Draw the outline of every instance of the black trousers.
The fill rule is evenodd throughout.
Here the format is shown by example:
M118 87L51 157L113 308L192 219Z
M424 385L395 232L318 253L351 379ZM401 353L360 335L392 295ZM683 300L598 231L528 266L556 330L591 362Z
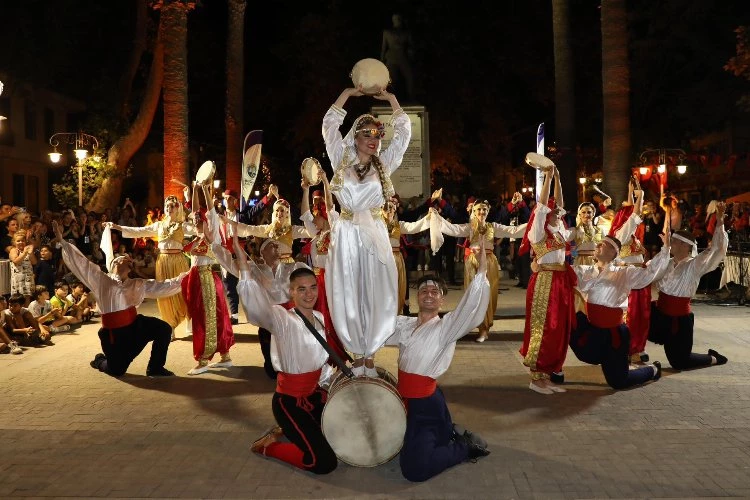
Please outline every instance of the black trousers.
M585 314L580 311L577 315L577 327L571 332L570 346L578 359L590 364L601 364L602 371L609 386L615 389L624 389L647 382L654 378L654 369L650 366L642 367L635 369L629 369L629 351L630 341L629 330L625 324L610 329L600 328L590 324Z
M269 378L273 379L277 379L277 373L272 364L270 352L271 348L271 339L272 335L271 332L259 326L258 331L259 341L261 350L264 360L264 369Z
M327 396L325 391L319 388L314 393L306 397L295 397L275 392L272 399L272 411L277 422L291 443L302 452L302 457L300 462L293 450L277 449L267 454L269 455L316 474L327 474L336 469L338 463L335 453L323 434L321 427L321 418Z
M515 260L516 274L520 285L527 286L531 275L531 260L530 255L528 252L523 255L517 255Z
M228 272L227 271L226 276L222 279L226 292L230 315L234 315L238 314L239 298L237 290L238 279L239 278Z
M98 333L103 351L106 357L106 362L101 365L100 369L111 376L119 377L126 373L129 366L136 357L141 353L148 343L152 342L151 355L148 364L147 371L163 368L166 361L167 353L171 340L172 329L169 324L160 319L138 314L135 321L131 324L125 327L114 329L101 328Z
M669 316L660 311L653 301L652 306L650 323L649 340L658 343L663 344L668 361L673 368L680 370L710 366L712 361L711 355L692 353L694 328L694 317L693 313L681 316Z

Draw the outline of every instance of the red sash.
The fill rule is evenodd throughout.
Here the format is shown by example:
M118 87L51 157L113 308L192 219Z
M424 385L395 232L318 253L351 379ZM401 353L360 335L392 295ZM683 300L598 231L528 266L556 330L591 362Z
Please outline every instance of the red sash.
M616 327L623 323L623 313L622 309L609 307L586 302L586 306L588 321L594 326L598 328L608 329Z
M136 320L137 312L135 307L130 307L124 310L102 314L102 324L103 328L112 329L116 329L128 326Z
M410 373L399 370L397 388L400 395L404 398L422 398L430 396L434 393L437 387L436 380L430 377Z
M657 308L666 315L671 316L684 316L690 314L691 310L691 297L681 297L671 296L660 292L657 302Z
M321 374L322 368L315 371L297 374L292 374L278 371L277 378L276 392L295 397L306 397L312 394L316 389Z

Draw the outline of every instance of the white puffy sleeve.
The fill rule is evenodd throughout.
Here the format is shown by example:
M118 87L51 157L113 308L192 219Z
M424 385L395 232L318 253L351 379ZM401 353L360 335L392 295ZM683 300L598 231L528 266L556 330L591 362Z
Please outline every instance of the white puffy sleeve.
M332 105L323 117L322 132L328 156L334 169L341 162L344 148L343 139L339 130L343 122L346 115L346 111L334 105Z
M696 263L696 270L699 276L700 276L716 268L725 257L728 247L728 237L723 225L717 227L709 248L697 255L695 259Z
M486 313L490 296L490 285L485 273L477 273L465 291L461 300L453 311L449 312L442 319L441 340L445 346L456 341L468 333L474 328L481 323Z
M158 230L160 222L156 222L150 225L141 227L120 226L121 233L124 238L131 238L154 237L158 235Z
M522 238L524 234L527 225L526 223L516 226L510 226L504 225L497 223L492 223L494 231L494 238Z
M411 121L406 113L401 110L395 113L392 119L394 130L394 134L387 148L379 156L381 162L387 170L389 174L396 170L400 165L402 161L409 144L411 136Z

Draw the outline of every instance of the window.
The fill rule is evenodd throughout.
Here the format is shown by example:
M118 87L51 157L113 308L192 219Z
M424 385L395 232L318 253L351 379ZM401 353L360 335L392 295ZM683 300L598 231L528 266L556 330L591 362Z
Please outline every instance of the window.
M29 176L27 178L28 189L27 192L28 196L25 205L31 213L39 213L39 176Z
M37 136L37 128L36 105L34 102L27 99L24 104L25 126L25 135L26 139L31 140L36 140Z
M46 141L55 133L55 113L51 108L45 107L44 112L44 135L43 140Z

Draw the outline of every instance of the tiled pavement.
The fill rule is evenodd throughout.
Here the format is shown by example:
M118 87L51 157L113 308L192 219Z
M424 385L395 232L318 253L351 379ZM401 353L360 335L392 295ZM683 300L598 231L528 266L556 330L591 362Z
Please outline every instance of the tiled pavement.
M96 373L87 363L98 350L97 324L85 326L72 334L54 336L55 346L27 350L22 356L0 355L0 497L257 498L627 498L750 497L750 389L746 381L750 359L750 308L696 305L696 351L714 347L731 359L726 366L678 373L667 368L662 380L634 390L615 392L606 387L599 368L581 364L569 354L566 372L568 393L542 396L527 390L528 378L517 351L521 343L522 319L496 320L490 340L480 345L468 339L460 342L451 368L441 381L454 419L488 439L493 454L477 462L458 466L425 483L413 484L401 478L397 459L377 468L356 468L341 464L332 475L317 477L250 454L248 445L273 422L269 401L275 385L264 376L254 327L240 324L232 355L237 367L193 378L184 375L192 365L191 343L178 328L178 340L171 345L167 366L180 376L169 380L154 380L144 377L147 352L143 353L120 380ZM523 303L523 291L510 287L500 295L499 314L516 314ZM387 347L378 356L378 363L395 373L397 351ZM652 359L666 360L660 346L648 344ZM141 310L155 314L155 303L147 302ZM448 302L454 304L461 292L451 291Z

